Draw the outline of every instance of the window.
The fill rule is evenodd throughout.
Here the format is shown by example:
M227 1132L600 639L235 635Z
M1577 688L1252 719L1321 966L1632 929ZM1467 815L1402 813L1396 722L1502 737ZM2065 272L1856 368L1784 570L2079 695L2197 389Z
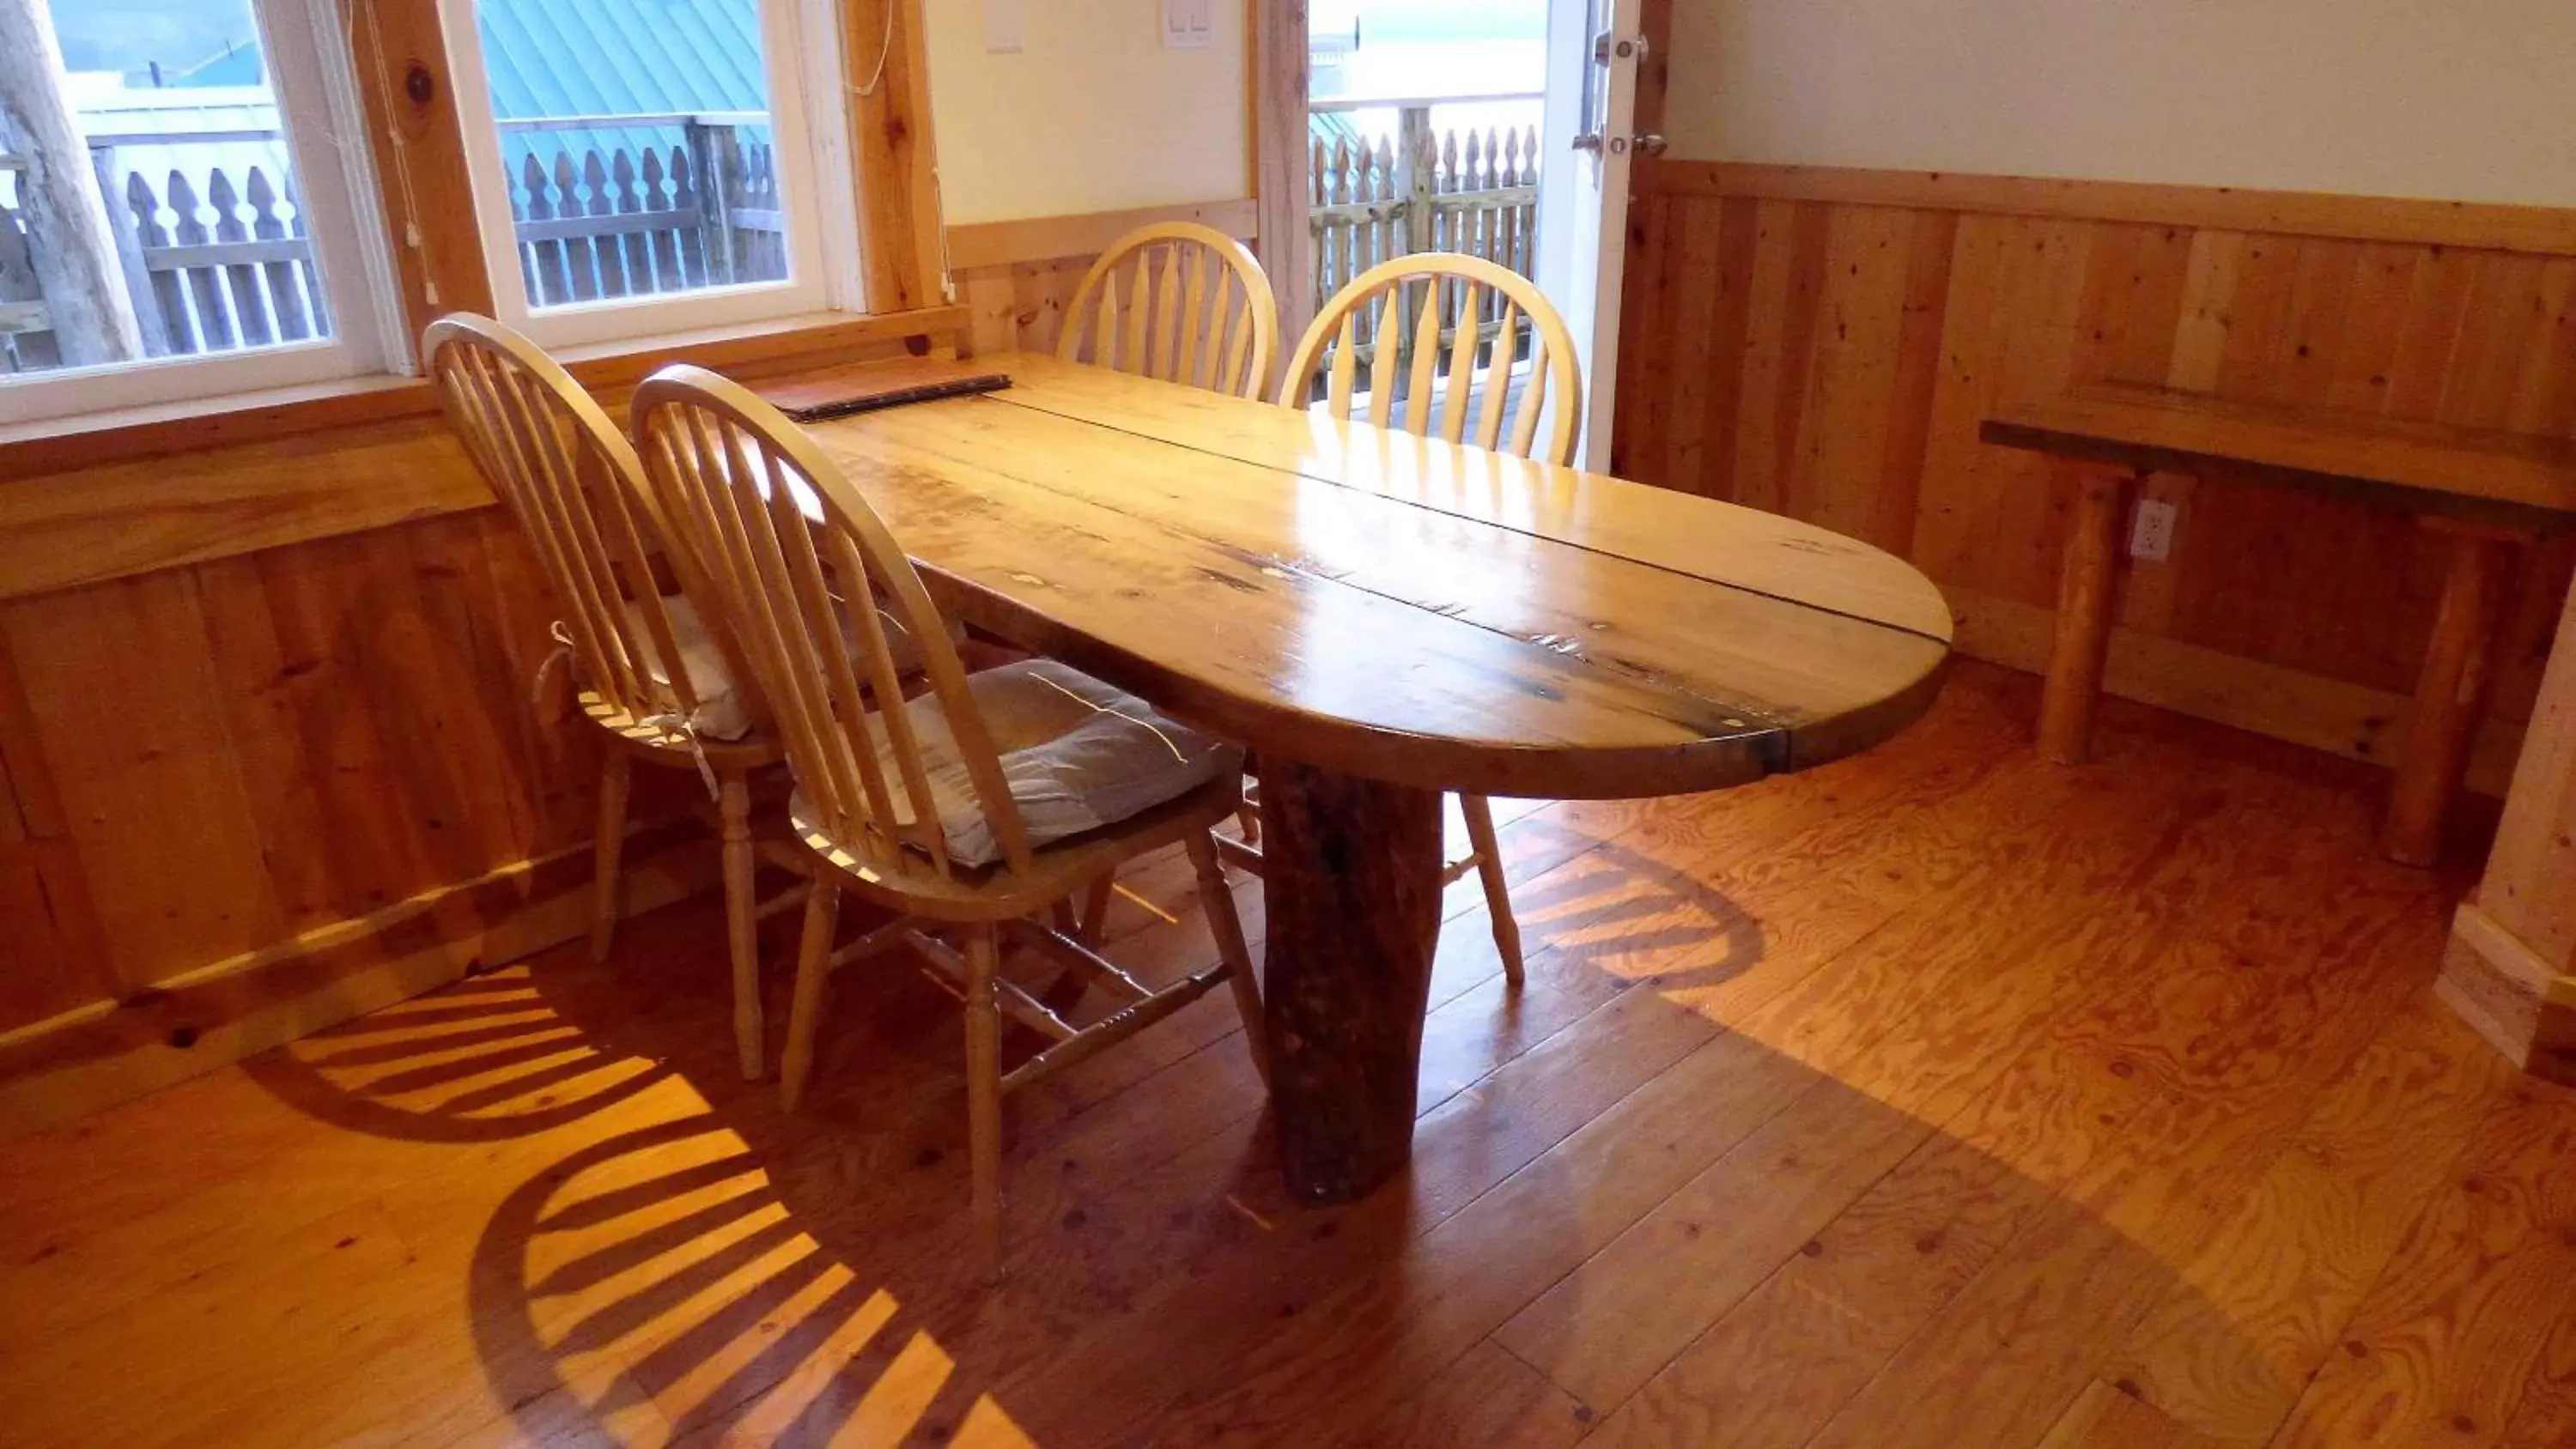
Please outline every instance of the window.
M0 7L0 419L0 423L210 396L385 370L403 354L388 355L390 274L377 226L359 224L358 197L373 195L365 147L339 148L333 138L364 135L347 50L329 0L52 0L50 34L8 34L48 10Z
M457 94L489 101L465 108L468 152L497 307L504 319L550 345L573 345L862 305L837 14L832 0L442 0Z

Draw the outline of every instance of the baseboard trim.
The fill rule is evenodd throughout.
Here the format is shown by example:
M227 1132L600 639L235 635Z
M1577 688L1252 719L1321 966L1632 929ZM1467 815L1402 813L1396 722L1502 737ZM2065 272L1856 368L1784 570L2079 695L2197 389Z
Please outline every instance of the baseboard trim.
M364 918L339 923L178 976L128 1000L95 1003L0 1035L0 1142L79 1118L482 971L515 962L588 932L591 850L586 844L410 898ZM718 856L701 829L685 822L640 831L627 845L625 913L631 917L712 888L719 878Z
M2459 906L2436 986L2437 996L2518 1068L2549 1080L2576 1085L2576 977L2560 972L2472 900Z
M2106 693L2362 761L2392 764L2402 747L2408 703L2406 696L2116 627L2105 672ZM2051 609L1943 586L1957 623L1955 648L1970 657L2030 672L2046 672L2055 618ZM2501 799L2508 787L2522 741L2522 726L2492 718L2484 722L2473 750L2467 784L2473 792Z

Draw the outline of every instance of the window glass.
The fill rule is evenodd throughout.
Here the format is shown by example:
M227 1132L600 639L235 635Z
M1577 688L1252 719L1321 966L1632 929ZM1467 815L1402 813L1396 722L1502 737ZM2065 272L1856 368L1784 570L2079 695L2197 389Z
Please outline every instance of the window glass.
M498 137L521 282L532 314L583 304L787 281L792 267L760 0L480 0L475 21Z
M257 12L249 0L52 0L53 53L34 66L0 66L14 93L0 103L0 377L29 378L60 369L241 353L327 341L336 332Z

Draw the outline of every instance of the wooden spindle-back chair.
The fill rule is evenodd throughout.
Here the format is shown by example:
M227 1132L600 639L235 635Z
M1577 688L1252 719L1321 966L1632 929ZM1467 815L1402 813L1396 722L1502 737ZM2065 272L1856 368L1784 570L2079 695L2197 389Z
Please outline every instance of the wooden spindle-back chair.
M1269 278L1248 248L1225 233L1197 223L1175 222L1147 225L1121 238L1099 257L1083 278L1066 313L1058 343L1058 357L1256 400L1266 393L1277 350L1277 307Z
M1369 268L1324 304L1292 354L1278 398L1283 406L1306 408L1317 369L1325 369L1324 407L1335 417L1401 428L1418 436L1437 436L1547 462L1570 465L1583 410L1580 364L1569 329L1533 282L1487 260L1460 254L1434 252L1401 256Z
M1484 259L1449 252L1402 256L1368 269L1324 305L1292 355L1278 399L1283 406L1306 408L1316 370L1327 369L1322 406L1335 417L1378 424L1561 465L1571 465L1584 403L1580 365L1570 330L1532 281ZM1521 985L1525 968L1489 802L1483 796L1460 796L1471 852L1447 865L1447 880L1477 870L1486 894L1495 942L1510 983ZM1359 387L1363 351L1369 353L1366 389ZM1238 847L1235 857L1251 865L1258 857Z
M634 447L574 378L530 340L489 318L455 313L427 328L422 347L449 416L486 480L529 540L564 616L556 631L570 660L581 709L609 738L601 777L591 940L594 959L606 959L618 920L621 858L635 761L706 772L713 778L721 835L738 1056L746 1079L760 1077L766 1059L755 928L762 909L753 892L756 852L750 825L750 773L780 763L784 753L774 738L759 728L736 740L700 738L690 724L713 685L737 688L745 677L722 630L679 602L695 561L671 543L647 495ZM730 679L713 681L693 676L683 634L692 629L712 630Z
M909 944L964 991L975 1219L989 1274L999 1273L1000 1099L1170 1015L1222 981L1231 984L1257 1061L1261 1061L1260 1006L1253 969L1210 831L1235 808L1240 756L1206 741L1208 778L1161 805L1053 845L1034 844L996 746L999 733L917 571L869 504L813 439L747 390L705 369L675 365L650 378L634 396L634 425L659 507L696 540L711 591L772 707L798 789L789 811L795 836L818 867L808 904L782 1078L782 1102L795 1109L812 1070L826 978L838 966ZM1148 988L1043 918L1075 892L1133 858L1182 842L1197 872L1220 963L1157 991ZM1105 1020L1080 1028L996 971L1005 936L1103 988L1121 1003ZM921 694L907 706L878 610L852 609L861 647L849 655L835 646L834 601L873 595L892 622L919 642ZM846 889L897 916L836 951L839 902ZM1001 1070L999 1016L1006 1013L1053 1043L1012 1071ZM988 829L996 861L962 865L944 825L961 812ZM925 746L933 725L945 734L940 761Z

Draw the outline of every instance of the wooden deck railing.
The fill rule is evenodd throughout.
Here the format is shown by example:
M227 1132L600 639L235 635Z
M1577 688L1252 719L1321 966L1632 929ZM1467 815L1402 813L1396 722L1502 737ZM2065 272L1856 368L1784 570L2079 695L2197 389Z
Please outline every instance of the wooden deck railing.
M566 133L569 142L549 168L528 154L513 185L511 202L523 278L531 305L546 306L777 280L788 275L784 229L772 148L748 134L768 121L757 113L678 114L502 121L504 131ZM91 151L148 357L189 356L330 336L327 296L291 181L282 189L260 165L244 167L238 180L221 166L192 173L172 169L160 184L119 160L119 147L278 142L282 134L275 129L91 136ZM13 177L23 163L0 154L0 374L59 366L48 310L28 260L28 218L18 209ZM620 131L638 134L628 144L583 144ZM643 133L673 131L681 142L665 149Z
M1370 267L1398 256L1429 251L1455 251L1484 258L1524 276L1535 276L1539 149L1536 126L1436 131L1431 120L1434 104L1536 101L1533 93L1455 98L1321 101L1311 108L1318 112L1392 108L1399 113L1398 133L1371 146L1367 141L1312 142L1310 217L1314 258L1311 280L1318 303ZM1359 317L1356 329L1363 364L1375 355L1374 316ZM1442 289L1444 339L1459 325L1457 291ZM1499 326L1498 311L1476 319L1481 331Z

